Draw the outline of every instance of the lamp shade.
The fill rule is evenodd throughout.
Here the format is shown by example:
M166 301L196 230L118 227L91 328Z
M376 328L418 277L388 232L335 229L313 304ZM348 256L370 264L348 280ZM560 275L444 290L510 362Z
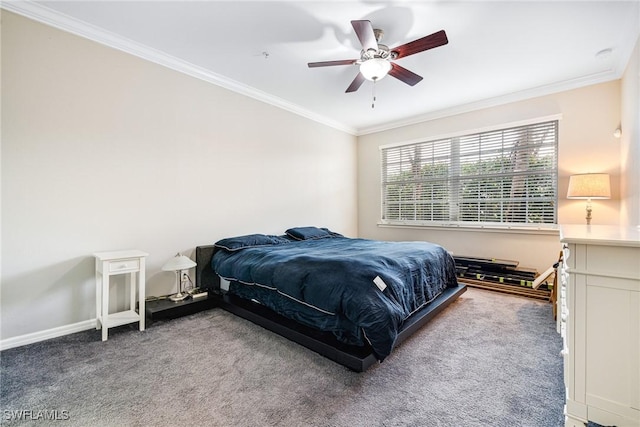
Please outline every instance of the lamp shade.
M360 73L368 80L372 81L376 81L381 79L386 76L391 69L391 64L388 60L380 58L371 58L361 63L360 68Z
M610 186L610 174L596 173L594 174L579 174L570 176L567 198L572 199L608 199L611 197Z
M178 254L167 262L162 268L163 271L173 271L184 270L189 269L196 266L197 264L186 256L182 255Z

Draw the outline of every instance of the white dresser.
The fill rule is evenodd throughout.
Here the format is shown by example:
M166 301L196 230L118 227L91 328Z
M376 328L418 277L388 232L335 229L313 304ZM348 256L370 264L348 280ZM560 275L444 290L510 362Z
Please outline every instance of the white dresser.
M583 427L588 420L605 426L630 427L640 427L640 232L638 228L610 226L565 225L560 228L564 254L559 283L560 287L558 300L559 328L563 336L564 378L566 389L566 426Z

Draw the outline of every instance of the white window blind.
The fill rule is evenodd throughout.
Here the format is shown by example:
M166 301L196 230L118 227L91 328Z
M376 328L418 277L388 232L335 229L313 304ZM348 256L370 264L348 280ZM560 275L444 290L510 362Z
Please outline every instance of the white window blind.
M472 223L513 224L555 224L557 220L557 120L540 123L404 145L381 148L382 170L382 221L389 224L429 224L435 222L468 224Z

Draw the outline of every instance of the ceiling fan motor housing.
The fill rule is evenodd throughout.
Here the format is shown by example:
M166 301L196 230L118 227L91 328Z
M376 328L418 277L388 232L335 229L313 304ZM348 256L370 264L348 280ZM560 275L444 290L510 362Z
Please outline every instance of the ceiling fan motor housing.
M395 59L396 53L389 50L388 46L380 43L384 36L384 31L381 29L374 29L373 31L377 44L378 48L377 50L371 49L365 50L361 50L361 61L365 61L373 58L390 59Z
M374 58L388 59L392 59L391 57L391 53L387 45L382 44L378 44L378 50L371 49L367 50L361 50L361 61L365 61Z

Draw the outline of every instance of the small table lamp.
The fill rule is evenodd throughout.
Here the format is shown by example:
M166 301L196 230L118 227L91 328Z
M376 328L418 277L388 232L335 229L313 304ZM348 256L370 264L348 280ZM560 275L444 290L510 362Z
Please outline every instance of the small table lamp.
M181 270L187 270L196 266L196 263L186 256L177 253L176 256L169 260L162 268L163 271L175 271L177 280L177 293L169 297L169 299L175 302L183 300L189 296L187 293L182 293L182 283Z
M598 173L593 174L587 174L570 175L567 197L569 199L587 199L586 216L587 225L590 225L592 217L591 199L608 199L611 197L610 186L610 178L609 174Z

